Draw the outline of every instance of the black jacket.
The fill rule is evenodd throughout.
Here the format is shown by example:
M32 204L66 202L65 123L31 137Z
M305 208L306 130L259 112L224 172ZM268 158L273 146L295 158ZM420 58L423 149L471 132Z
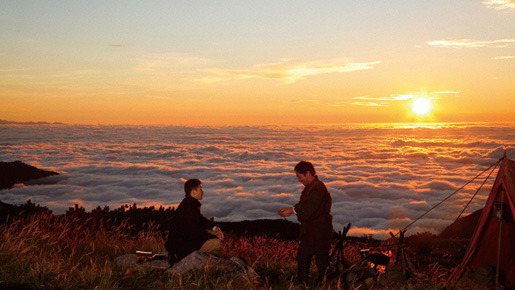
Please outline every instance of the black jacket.
M297 214L297 217L301 225L299 239L305 243L316 252L325 252L330 250L331 240L333 230L332 223L332 215L330 214L331 206L331 197L324 183L319 180L317 176L313 181L304 188L301 195L300 202L294 206Z
M214 235L210 234L205 230L214 228L214 224L203 216L200 212L200 202L196 199L190 196L186 196L177 208L171 220L168 238L165 244L165 247L168 252L171 265L172 264L179 261L192 252L200 249L206 241L213 238L218 238Z

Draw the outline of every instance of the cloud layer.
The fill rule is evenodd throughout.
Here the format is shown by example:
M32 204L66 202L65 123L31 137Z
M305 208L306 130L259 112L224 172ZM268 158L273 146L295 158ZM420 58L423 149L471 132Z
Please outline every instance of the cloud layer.
M18 205L31 198L33 202L48 206L56 213L63 213L76 203L90 209L108 204L111 208L126 204L175 206L183 199L183 182L191 177L203 180L205 193L202 209L204 215L220 221L235 221L249 219L278 218L276 212L279 208L297 203L302 189L293 172L294 165L301 160L308 160L313 162L322 181L326 183L332 195L334 223L337 230L352 222L351 235L372 234L379 238L408 224L500 158L507 147L510 158L515 158L515 138L513 127L478 124L467 125L401 126L386 125L351 127L345 126L295 127L175 127L73 126L58 124L2 124L0 128L2 136L0 143L0 161L20 160L37 167L61 172L62 175L47 178L44 183L30 186L17 185L13 190L0 191L0 200ZM482 179L465 189L412 226L408 232L427 231L437 232L454 221L477 188ZM481 208L489 191L485 187L472 203L467 212Z

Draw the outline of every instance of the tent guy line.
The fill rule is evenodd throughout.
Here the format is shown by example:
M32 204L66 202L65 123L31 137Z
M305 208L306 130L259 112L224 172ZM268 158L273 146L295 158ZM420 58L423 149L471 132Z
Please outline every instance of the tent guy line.
M472 198L467 204L463 210L460 214L457 219L461 216L464 211L468 206L472 200L477 194L484 184L488 179L497 166L499 164L500 164L504 157L505 159L506 157L506 152L505 150L504 156L489 167L477 175L459 188L441 201L430 209L417 218L407 225L397 233L396 232L395 236L399 235L399 233L404 231L405 232L408 228L426 215L451 197L457 193L480 176L487 171L492 168L492 170L490 173L483 182Z

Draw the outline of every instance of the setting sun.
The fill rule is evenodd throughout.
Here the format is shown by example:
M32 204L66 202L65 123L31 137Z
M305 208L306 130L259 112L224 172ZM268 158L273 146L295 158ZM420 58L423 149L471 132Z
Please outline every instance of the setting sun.
M415 114L420 116L428 114L431 110L431 102L426 98L419 98L414 100L412 105L412 109Z

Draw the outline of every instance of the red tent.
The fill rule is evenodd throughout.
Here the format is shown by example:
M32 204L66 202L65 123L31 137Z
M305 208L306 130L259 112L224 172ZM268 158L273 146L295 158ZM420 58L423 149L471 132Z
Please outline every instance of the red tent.
M503 277L505 286L509 288L515 288L515 177L515 161L508 159L505 155L501 160L501 164L495 181L490 193L463 260L460 265L451 277L452 284L456 283L466 269L474 269L484 264L491 265L497 269L500 277ZM503 212L502 216L499 212Z

